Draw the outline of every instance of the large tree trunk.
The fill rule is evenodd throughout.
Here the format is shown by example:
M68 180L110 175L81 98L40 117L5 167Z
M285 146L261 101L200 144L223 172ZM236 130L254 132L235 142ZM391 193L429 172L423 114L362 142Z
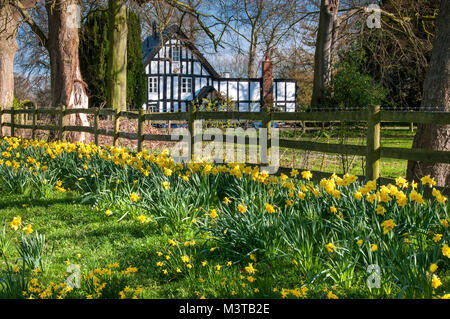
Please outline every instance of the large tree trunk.
M247 76L250 78L256 78L257 76L256 71L256 59L257 39L258 41L256 32L253 27L252 30L251 41L249 48L249 52L248 69Z
M330 84L331 76L333 50L337 36L337 32L338 18L337 14L339 6L339 0L322 0L321 3L318 31L317 35L314 62L314 69L313 90L311 102L312 106L320 105L323 101L323 95Z
M430 108L438 108L442 111L450 112L450 8L450 1L442 1L436 23L436 34L433 47L429 70L427 71L424 83L423 96L421 107L423 109ZM413 148L420 149L450 151L450 125L419 124L418 128L413 144ZM438 185L445 186L450 186L450 164L434 163L427 163L408 161L407 178L410 180L418 180L422 177L429 174L435 179Z
M16 34L19 24L19 19L20 15L14 7L5 3L0 5L0 109L8 109L12 107L14 95L14 80L13 67L15 54L17 50ZM10 129L7 127L3 127L1 134L4 136L9 134ZM2 122L9 122L11 116L10 115L2 115Z
M12 108L14 96L14 75L13 71L14 59L17 48L16 34L21 22L20 20L21 14L19 8L26 10L31 8L36 5L37 0L26 0L18 1L18 0L12 3L4 2L0 3L0 109L7 109ZM10 115L7 114L2 115L1 122L10 122ZM1 135L7 135L11 130L7 127L3 127Z
M48 14L48 45L50 57L51 73L51 84L52 106L56 108L60 108L64 105L67 109L74 108L88 108L88 97L86 91L86 85L83 80L80 72L78 47L79 43L78 27L74 20L73 11L68 10L68 6L77 4L77 0L47 0L46 6ZM63 125L80 126L90 126L85 114L72 114L65 117ZM73 142L74 141L87 142L87 137L85 132L65 132L63 139Z
M107 103L110 107L117 110L126 110L127 78L127 11L126 4L121 0L109 0L108 6L109 14L109 22L108 26L110 39L109 44L109 67Z

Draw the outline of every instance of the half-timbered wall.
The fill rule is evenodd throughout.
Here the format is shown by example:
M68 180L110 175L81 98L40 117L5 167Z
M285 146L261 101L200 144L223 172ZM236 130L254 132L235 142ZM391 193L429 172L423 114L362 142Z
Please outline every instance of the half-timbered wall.
M277 111L288 112L296 112L296 98L297 86L296 82L287 80L279 79L274 79L273 89L274 101L274 106Z
M237 111L260 111L262 98L262 79L220 78L213 78L204 67L196 55L179 40L173 39L166 43L159 51L145 68L148 79L148 102L146 108L155 112L185 112L190 102L197 97L201 89L206 86L212 86L224 96L235 102ZM295 111L296 99L296 82L280 79L275 79L273 88L274 104L277 110L290 112Z
M148 89L148 100L147 109L157 112L169 112L186 111L186 105L197 96L199 92L204 86L211 85L212 81L211 76L193 53L178 40L173 39L157 52L155 56L152 60L146 67L146 73L149 78L156 78L158 82L158 92ZM172 58L173 50L179 50L179 61L174 61ZM183 92L183 78L185 83L190 80L190 85L185 85L190 88L190 92Z
M223 78L221 79L213 80L213 87L224 96L231 100L235 102L236 107L236 111L259 111L260 103L262 97L262 93L261 89L262 85L262 79L250 79L228 78Z

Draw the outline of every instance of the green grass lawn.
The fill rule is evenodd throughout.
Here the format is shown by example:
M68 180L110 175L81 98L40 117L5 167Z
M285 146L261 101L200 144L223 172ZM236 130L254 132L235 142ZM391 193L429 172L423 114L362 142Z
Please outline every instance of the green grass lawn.
M74 204L75 196L63 195L47 200L32 200L24 196L0 195L0 221L9 221L19 215L41 233L45 234L50 257L45 273L39 280L48 284L52 282L56 283L65 281L71 275L66 272L69 263L80 265L81 272L88 272L115 262L119 263L121 270L131 266L138 268L138 272L132 277L127 278L126 282L119 288L132 287L142 287L140 298L198 298L202 295L225 296L228 291L223 290L222 282L230 280L234 275L236 282L241 268L226 269L221 254L204 253L204 259L211 265L221 264L224 268L219 276L211 272L205 272L204 280L209 284L207 288L199 282L199 278L183 275L176 279L165 280L155 265L158 261L157 252L166 250L168 239L176 237L185 237L187 233L174 233L169 235L150 226L146 227L135 220L124 219L117 223L117 218L108 218L103 214L88 205ZM294 271L287 272L276 269L271 270L273 277L278 277L278 288L291 286L299 283L298 273ZM5 259L10 264L21 265L18 253L15 249L15 242L13 241L2 263L1 271L5 266ZM277 280L270 280L266 283L258 283L258 287L266 285L265 297L279 298L281 293L272 291ZM360 286L340 291L340 297L364 297L359 290ZM0 290L0 299L13 297ZM241 292L235 297L249 297L248 293ZM252 298L261 297L249 291ZM119 295L108 297L119 298ZM199 245L203 241L199 238ZM316 291L315 296L320 297Z
M79 264L82 272L104 267L108 264L116 262L124 269L130 266L136 267L140 270L131 278L127 279L127 286L138 286L143 288L141 298L166 298L195 296L189 290L189 281L184 279L162 283L160 274L155 270L156 252L162 249L168 241L168 236L163 233L155 233L151 227L143 227L138 221L125 219L117 223L117 218L108 218L88 205L73 204L74 198L69 196L46 200L31 200L24 196L1 195L0 200L0 221L10 221L15 216L20 216L41 233L45 234L47 243L51 251L48 268L45 272L44 282L60 282L70 275L66 273L67 261L73 264ZM19 256L12 244L7 255L8 261L12 264L16 263ZM7 298L12 296L1 295L0 289L0 298Z
M105 148L61 142L53 143L7 138L0 142L0 298L305 298L425 298L449 296L449 205L446 197L434 189L432 198L424 200L422 195L435 181L426 177L415 186L401 181L384 188L373 182L362 183L353 175L312 181L308 172L292 172L287 176L274 177L256 168L231 165L214 166L207 162L191 162L187 165L177 164L165 153L154 156L147 153L131 154L120 148ZM372 289L367 286L367 266L379 265L383 279L380 288ZM80 285L73 289L67 285L75 278L80 278Z
M197 237L197 244L204 250L198 254L213 267L220 264L223 268L219 276L209 269L199 276L193 276L185 273L178 277L167 280L155 265L160 259L157 254L160 250L166 254L169 238L190 238L196 235L190 231L169 232L151 225L143 225L136 220L124 219L118 222L116 217L111 219L89 205L78 204L74 194L63 194L51 199L32 200L27 196L8 195L4 194L0 196L0 221L10 221L16 216L21 216L24 221L32 224L34 229L45 235L49 256L48 266L39 280L45 284L63 282L71 275L66 272L69 263L79 265L82 274L117 262L122 270L130 266L137 267L138 271L134 276L130 276L117 287L115 292L131 287L140 287L142 291L138 298L198 298L202 296L250 298L280 298L283 287L296 287L303 278L291 262L273 260L265 263L267 268L261 270L270 277L260 279L256 286L265 294L255 293L246 279L240 280L243 269L238 266L228 267L223 263L227 255L220 252L211 253L210 248L216 247ZM337 293L340 298L387 298L400 292L398 287L386 285L380 292L369 291L362 281L358 282L352 280L352 285L339 287L336 292L330 284L320 285L326 288L308 292L308 298L326 298L327 292L323 289ZM0 270L5 267L5 259L10 264L21 265L18 252L14 249L17 243L13 241L1 265ZM450 278L448 271L440 274L445 286L450 285ZM235 288L223 289L225 285L235 280ZM11 296L0 290L0 298L10 298ZM109 298L119 298L118 294L105 296ZM238 286L247 283L246 289ZM233 295L234 290L238 291Z

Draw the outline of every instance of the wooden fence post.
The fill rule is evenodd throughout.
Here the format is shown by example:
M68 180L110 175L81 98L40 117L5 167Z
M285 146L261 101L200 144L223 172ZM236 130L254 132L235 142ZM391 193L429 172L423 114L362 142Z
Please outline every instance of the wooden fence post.
M35 139L36 129L36 106L33 102L32 113L32 137L33 141Z
M143 108L141 108L139 109L138 118L138 134L137 147L137 151L140 152L142 151L142 147L144 131L144 127L145 113Z
M118 135L120 128L120 109L116 109L115 111L114 120L114 136L113 145L116 147L118 144Z
M270 108L267 104L263 109L263 114L262 127L264 130L265 128L267 133L266 138L267 138L266 143L266 155L267 163L262 163L268 165L270 164L271 152L271 126L272 124L271 119Z
M94 139L95 145L99 146L99 131L99 108L95 108L94 119Z
M190 136L189 153L190 157L193 161L194 157L194 143L195 145L194 136L195 132L194 127L194 119L195 121L194 112L194 107L195 107L194 103L191 103L188 108L189 113L188 120L188 128Z
M367 126L367 143L366 166L366 178L369 180L373 180L378 181L380 176L380 111L380 105L370 105L368 109Z
M11 117L10 136L13 137L14 137L15 131L14 133L15 129L15 109L13 108L11 108Z
M65 105L61 105L61 109L59 115L59 138L61 142L63 140L64 128L64 124L65 108L66 110Z

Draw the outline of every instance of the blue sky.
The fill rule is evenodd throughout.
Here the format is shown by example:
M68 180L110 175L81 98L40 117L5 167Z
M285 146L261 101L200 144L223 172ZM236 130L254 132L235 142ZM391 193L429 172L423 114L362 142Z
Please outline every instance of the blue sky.
M217 67L217 69L221 69L219 65L222 60L231 61L235 56L237 52L236 48L223 44L223 47L218 47L218 52L214 52L211 39L206 39L204 42L209 45L206 46L206 50L200 49L205 56L214 67ZM232 39L229 35L225 34L224 38L224 42L234 42L238 41L239 45L245 55L248 50L249 42L239 36L236 40L236 35L231 31L232 35ZM214 14L214 8L211 9L210 3L205 3L200 9L207 14ZM18 53L27 55L27 47L19 47ZM222 30L223 26L218 26L211 29L218 35ZM14 69L15 72L22 73L22 71L19 66L15 62ZM239 29L239 32L248 35L248 30ZM19 35L23 35L23 28L19 28ZM211 21L206 23L207 25L211 25ZM315 8L311 7L310 10L315 10ZM31 59L34 56L27 56ZM143 34L143 38L145 38L146 34Z

